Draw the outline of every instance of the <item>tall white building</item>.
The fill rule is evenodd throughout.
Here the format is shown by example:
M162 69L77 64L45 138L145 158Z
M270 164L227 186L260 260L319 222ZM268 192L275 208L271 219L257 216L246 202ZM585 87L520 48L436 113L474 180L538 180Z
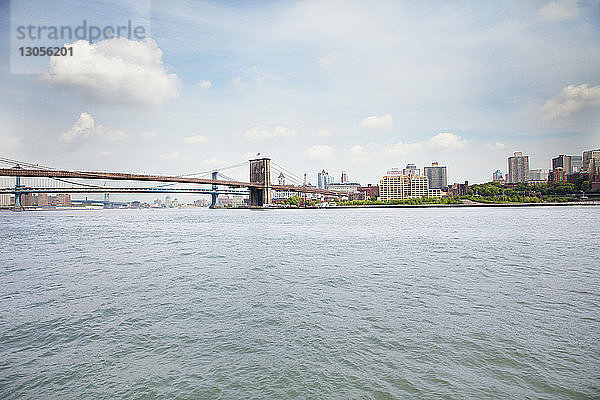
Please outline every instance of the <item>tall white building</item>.
M431 197L439 197L442 195L440 189L429 189L429 184L427 176L400 174L398 170L391 170L380 180L379 188L380 194L380 199L385 201L392 200L402 200L410 198Z

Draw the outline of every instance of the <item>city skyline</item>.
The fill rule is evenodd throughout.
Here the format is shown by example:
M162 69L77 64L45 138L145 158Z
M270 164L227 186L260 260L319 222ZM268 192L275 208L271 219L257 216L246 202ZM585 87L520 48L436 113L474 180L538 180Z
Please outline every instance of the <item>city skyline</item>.
M547 160L559 154L578 154L581 148L599 148L600 73L596 67L600 52L596 43L600 25L597 18L598 2L550 1L465 4L438 2L408 6L394 1L374 4L302 1L294 2L226 5L218 3L173 4L154 0L147 9L148 39L136 42L125 39L75 43L77 65L67 73L62 72L67 66L56 61L45 65L47 74L29 75L10 70L9 61L14 56L5 42L0 49L3 59L0 83L8 96L2 97L0 142L4 155L60 167L162 173L186 173L229 165L260 152L277 159L289 160L289 168L314 175L319 170L346 171L360 182L377 182L384 170L410 162L424 167L434 161L448 167L448 182L485 182L496 168L505 169L505 158L517 150L531 156L530 169L548 168ZM44 19L77 26L90 15L78 3L66 1L54 10L44 10ZM125 21L139 12L133 5L99 2L93 10L97 19L120 18ZM20 10L0 4L0 33L12 38L11 17ZM121 84L109 92L105 85L113 79ZM142 79L126 79L133 70L140 71ZM114 67L117 58L125 59L121 69ZM107 74L86 74L104 68ZM70 73L85 75L85 79L74 79ZM126 57L135 50L141 58Z

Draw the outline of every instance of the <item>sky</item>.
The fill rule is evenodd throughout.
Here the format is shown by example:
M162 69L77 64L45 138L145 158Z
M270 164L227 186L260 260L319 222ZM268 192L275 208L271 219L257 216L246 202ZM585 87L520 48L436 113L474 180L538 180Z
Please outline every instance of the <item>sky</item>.
M600 0L480 1L242 1L62 1L49 8L48 2L0 0L0 156L61 168L161 174L186 174L237 164L260 153L316 185L316 173L324 169L339 180L342 169L352 182L375 183L389 170L413 163L422 168L435 161L448 167L448 182L488 182L496 169L507 171L507 157L517 150L530 156L530 168L548 168L552 157L600 147ZM145 28L144 39L54 40L54 45L73 47L73 57L23 57L18 54L17 26L24 24L79 26L83 19L102 27L131 21ZM232 177L248 180L248 170L231 170ZM42 39L27 45L45 45Z

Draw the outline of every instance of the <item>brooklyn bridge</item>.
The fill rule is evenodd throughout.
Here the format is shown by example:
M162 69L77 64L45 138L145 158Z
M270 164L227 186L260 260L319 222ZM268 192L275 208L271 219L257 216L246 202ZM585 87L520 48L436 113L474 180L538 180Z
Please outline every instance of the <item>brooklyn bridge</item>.
M309 186L306 181L268 158L257 158L238 164L208 171L182 175L162 175L58 169L6 158L0 157L0 176L13 178L14 185L0 187L0 194L10 194L15 196L14 209L22 208L21 197L26 194L47 193L94 193L99 194L122 193L179 193L211 195L211 208L215 207L219 194L247 195L249 199L248 204L253 207L263 207L272 203L274 192L293 192L299 195L308 194L319 194L331 197L341 197L348 194ZM242 167L249 168L249 181L238 180L225 175L223 171ZM279 173L276 183L273 182L272 170ZM287 177L288 183L279 179L283 176Z

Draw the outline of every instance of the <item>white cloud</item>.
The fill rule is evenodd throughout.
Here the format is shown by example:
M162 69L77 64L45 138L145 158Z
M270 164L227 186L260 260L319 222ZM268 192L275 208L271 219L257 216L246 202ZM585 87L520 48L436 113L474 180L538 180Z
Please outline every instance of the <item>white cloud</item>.
M317 131L317 136L326 137L330 136L331 134L331 132L329 130L325 129L320 129L318 130Z
M18 137L12 137L6 136L8 137L0 137L0 148L5 149L14 149L20 146L22 141L22 138Z
M74 125L69 131L62 133L59 137L59 142L74 144L81 143L93 136L100 137L98 138L114 141L119 141L124 139L128 136L125 132L100 125L101 124L96 125L94 119L91 114L84 112L80 114L79 118Z
M212 82L209 80L201 80L199 83L200 88L204 89L208 89L212 87Z
M503 143L499 142L496 142L492 143L486 143L485 145L488 149L493 150L505 149L506 147L507 146Z
M447 132L443 132L436 135L431 138L428 143L428 148L435 150L448 151L463 148L467 140L461 140L461 137L452 133Z
M80 116L78 120L75 124L68 132L62 133L59 137L59 141L64 143L68 143L85 139L91 136L93 132L95 125L93 117L89 113L83 112Z
M145 131L141 132L139 136L144 139L154 138L154 137L158 136L158 132L153 130L151 131Z
M560 94L549 99L541 108L542 118L546 120L550 120L562 117L566 117L588 107L600 105L600 86L589 87L588 84L583 84L579 85L570 85L564 88Z
M399 142L388 146L383 151L389 154L407 154L413 152L422 148L422 144L420 142L410 143Z
M351 147L348 151L351 161L356 162L362 162L371 161L376 158L377 154L378 145L374 143L369 143L366 145L355 145Z
M386 114L382 116L370 116L366 117L361 121L360 126L362 128L369 129L382 130L391 129L393 125L393 119L390 114Z
M578 11L577 6L578 0L554 0L556 1L551 1L546 4L538 10L538 14L544 19L551 22L569 19L575 17Z
M184 138L184 142L187 144L199 144L206 143L210 140L206 137L201 135L194 135L196 136L192 136L186 137Z
M181 156L179 152L174 152L172 153L168 153L160 155L160 158L164 160L175 160L180 158Z
M166 100L178 96L180 82L176 74L168 74L163 64L161 51L154 40L148 39L142 42L133 41L123 38L107 39L94 44L82 40L65 46L73 47L73 56L67 57L50 57L49 66L49 73L44 76L46 80L56 87L74 90L85 94L92 98L110 102L158 105Z
M278 126L270 129L264 127L256 126L249 129L242 134L246 140L259 140L278 137L291 137L296 136L296 130L292 129L282 126Z
M334 150L331 146L325 145L313 145L305 150L304 153L306 156L314 160L325 161L332 160L334 157Z

